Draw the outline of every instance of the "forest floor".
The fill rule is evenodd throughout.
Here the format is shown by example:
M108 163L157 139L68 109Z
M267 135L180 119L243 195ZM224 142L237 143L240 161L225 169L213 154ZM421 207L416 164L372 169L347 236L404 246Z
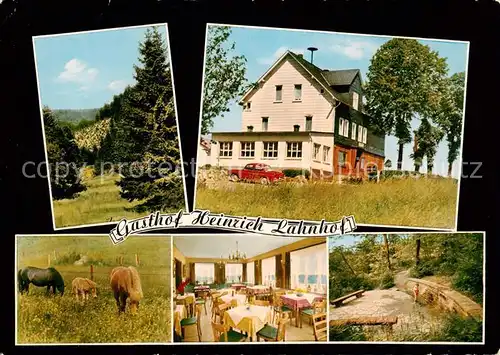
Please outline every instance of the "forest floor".
M458 185L453 179L407 179L383 180L381 183L341 184L322 182L311 182L303 184L291 183L282 183L275 185L265 185L223 181L211 187L201 184L197 188L195 200L196 208L209 210L214 213L224 213L230 215L261 216L271 218L318 220L324 219L334 221L348 215L354 215L358 224L391 225L413 227L455 228Z
M128 210L141 202L135 202L131 203L120 197L119 188L115 183L120 179L118 174L112 175L100 176L84 178L82 182L88 188L73 199L66 199L53 201L54 219L56 228L86 225L110 222L117 222L124 218L132 219L141 216L141 214Z

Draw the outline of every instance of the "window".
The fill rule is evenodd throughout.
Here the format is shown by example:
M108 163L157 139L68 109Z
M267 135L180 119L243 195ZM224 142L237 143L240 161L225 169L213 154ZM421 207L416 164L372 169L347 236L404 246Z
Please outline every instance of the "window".
M346 152L340 151L339 150L338 157L338 162L339 166L344 166L346 162L347 155Z
M352 121L351 128L351 139L356 140L356 132L357 124L353 122Z
M247 131L249 132L253 132L253 126L247 126Z
M365 127L363 127L363 132L362 141L365 145L367 142L367 128Z
M278 85L276 86L275 101L277 102L281 102L282 100L282 85Z
M301 84L298 84L294 85L294 101L300 101L301 99L302 90L302 86Z
M245 111L251 111L251 102L247 102L244 107L245 109Z
M330 147L326 146L323 146L323 162L329 162L330 158Z
M268 131L268 119L269 121L268 117L262 117L262 131Z
M214 271L215 268L213 263L195 263L195 281L199 283L210 284L214 283L215 269Z
M241 142L240 157L254 157L255 153L255 142Z
M365 168L365 159L363 156L360 161L360 168L363 169Z
M321 145L315 143L313 149L313 159L315 160L319 160L320 149Z
M358 110L359 106L359 94L355 92L352 93L353 97L353 105L354 109Z
M364 127L360 126L359 125L358 132L358 139L356 139L360 142L364 141L363 140L363 131Z
M290 253L290 257L291 289L306 289L310 288L311 292L326 293L327 287L327 271L326 244L320 244L315 246L310 247L295 251Z
M294 125L294 132L299 132L300 128L300 125Z
M310 116L306 116L306 120L305 129L307 131L311 131L312 129L312 117Z
M276 281L275 277L276 269L276 259L274 256L269 258L265 259L262 260L261 269L262 267L262 284L268 286L274 286Z
M341 135L347 137L349 136L349 121L343 118L340 118L339 121L339 132L338 130L339 135Z
M220 142L220 154L218 154L222 157L232 157L233 142Z
M255 263L253 262L249 262L251 263L247 263L246 270L246 277L247 283L254 284L255 284Z
M242 269L242 264L231 264L227 263L229 264L225 264L225 272L226 282L231 283L241 282L242 280L242 273L243 267Z
M278 142L263 142L263 157L266 158L277 158L278 156Z
M302 142L287 142L287 158L301 158L302 156Z

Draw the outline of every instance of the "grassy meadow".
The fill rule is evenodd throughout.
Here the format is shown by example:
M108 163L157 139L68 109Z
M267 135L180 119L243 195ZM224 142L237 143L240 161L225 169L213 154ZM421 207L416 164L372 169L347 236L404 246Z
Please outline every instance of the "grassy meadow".
M102 223L113 221L118 221L124 218L130 219L140 217L144 215L128 210L129 209L140 203L140 201L129 202L119 196L119 188L115 183L120 179L118 174L98 176L93 176L90 169L87 169L88 174L83 176L83 184L87 186L87 190L79 194L75 199L53 200L55 224L57 228L72 226Z
M362 224L393 225L415 227L428 227L453 229L455 225L458 187L456 180L448 179L405 178L386 180L379 183L341 184L320 182L301 185L286 183L268 186L256 184L236 183L226 183L224 188L209 188L199 185L196 192L196 208L209 210L215 213L276 218L315 220L327 219L333 221L348 215L354 215L356 222Z
M50 254L51 263L62 275L66 286L64 296L45 296L46 289L30 285L29 294L18 295L17 340L19 344L36 343L122 343L171 342L171 238L165 237L131 236L125 243L114 246L107 235L103 236L84 236L18 237L18 268L32 266L44 268L48 266ZM138 313L134 316L127 312L119 317L109 282L109 273L117 264L117 258L123 257L123 266L135 265L135 254L139 255L140 264L137 268L139 272L144 296L140 303ZM74 277L90 278L90 264L94 265L94 280L98 285L98 297L82 305L71 295L71 283ZM80 266L73 263L83 255L88 258L88 262Z

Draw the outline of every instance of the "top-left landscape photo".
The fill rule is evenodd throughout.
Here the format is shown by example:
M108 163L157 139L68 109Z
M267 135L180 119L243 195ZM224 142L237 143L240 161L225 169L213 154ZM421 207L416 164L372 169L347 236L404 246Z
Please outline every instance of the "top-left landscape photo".
M167 24L150 25L33 37L33 43L45 150L54 229L116 223L123 218L133 219L155 211L172 212L187 209L174 89L169 47Z

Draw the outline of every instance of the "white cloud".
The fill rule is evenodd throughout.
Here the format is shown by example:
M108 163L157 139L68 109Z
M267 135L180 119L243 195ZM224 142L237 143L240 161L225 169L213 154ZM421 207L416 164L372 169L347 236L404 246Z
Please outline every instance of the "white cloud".
M358 60L371 57L376 51L378 47L377 45L369 41L359 41L347 40L343 40L336 43L331 46L331 50L335 52L346 56L354 60Z
M107 87L110 91L115 92L119 92L123 91L128 84L129 83L125 80L114 80L109 83Z
M277 48L277 50L271 56L267 57L265 57L257 58L257 62L262 65L271 65L288 50L289 50L297 54L304 54L304 49L291 48L284 46Z
M58 81L65 82L71 82L76 83L81 85L80 89L84 91L90 89L90 84L94 82L99 72L96 68L91 68L85 63L75 58L73 58L65 64L64 69L57 78Z

